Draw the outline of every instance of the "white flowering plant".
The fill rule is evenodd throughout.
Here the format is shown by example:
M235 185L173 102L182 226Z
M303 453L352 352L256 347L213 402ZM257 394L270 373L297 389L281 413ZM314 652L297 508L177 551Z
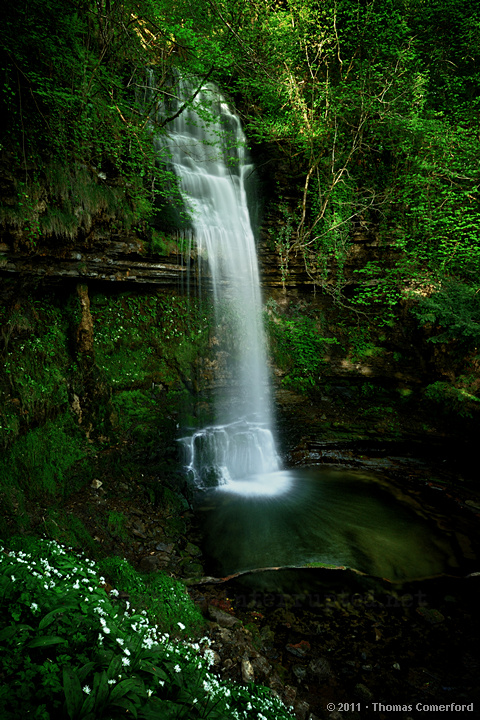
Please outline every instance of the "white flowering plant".
M204 621L198 609L192 602L187 592L184 584L162 572L152 573L148 575L141 575L130 565L126 559L118 557L109 557L99 561L98 565L101 572L116 586L128 593L130 601L138 609L145 609L150 617L166 631L185 637L197 634L203 630ZM178 619L184 621L179 624Z
M186 640L185 631L190 620L179 605L176 636L167 633L147 611L134 609L108 584L95 563L49 540L38 540L27 543L23 539L0 549L0 707L1 720L14 720L26 716L39 720L114 720L131 717L140 720L193 720L200 718L211 720L283 720L291 717L283 705L263 687L226 685L212 672L208 638Z

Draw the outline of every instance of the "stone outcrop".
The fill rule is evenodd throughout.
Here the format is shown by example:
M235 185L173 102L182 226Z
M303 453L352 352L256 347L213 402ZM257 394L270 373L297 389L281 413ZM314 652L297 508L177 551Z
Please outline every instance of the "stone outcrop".
M0 275L5 276L20 275L25 278L34 279L66 279L78 282L97 281L107 281L127 286L145 284L176 286L187 276L187 266L181 255L173 254L163 256L146 254L141 241L133 237L124 239L110 240L99 243L90 248L82 246L78 247L45 249L27 254L15 251L11 245L5 242L0 242Z
M82 353L92 353L94 344L94 328L92 316L90 310L90 301L88 293L88 287L80 283L77 287L77 292L81 309L81 319L76 331L76 342L77 352Z
M286 256L275 247L275 233L280 227L278 218L267 221L258 248L262 285L268 289L282 288L288 291L295 290L302 292L312 292L316 288L322 287L327 291L336 281L337 269L333 260L328 263L326 275L322 276L318 264L318 258L313 254L305 259L303 252L292 247ZM380 237L379 232L359 226L354 227L345 262L341 267L344 285L352 285L359 281L354 275L369 262L378 262L384 267L392 266L399 252L387 237ZM310 259L312 270L308 271L306 265Z

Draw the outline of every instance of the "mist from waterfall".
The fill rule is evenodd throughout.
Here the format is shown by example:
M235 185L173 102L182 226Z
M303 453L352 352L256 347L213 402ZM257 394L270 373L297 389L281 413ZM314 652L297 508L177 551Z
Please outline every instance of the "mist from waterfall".
M246 182L253 169L246 156L245 139L239 119L213 84L208 83L195 95L195 84L186 80L179 80L179 98L170 110L173 116L185 104L185 108L168 124L169 136L157 138L159 152L168 149L171 164L179 180L180 190L190 218L191 228L184 233L195 242L198 258L206 261L212 284L217 324L226 316L233 337L227 360L227 367L232 386L216 399L216 424L197 431L183 441L188 454L188 466L200 487L228 484L244 479L273 472L278 469L279 463L271 427L271 402L262 313L262 302L254 235L247 202Z

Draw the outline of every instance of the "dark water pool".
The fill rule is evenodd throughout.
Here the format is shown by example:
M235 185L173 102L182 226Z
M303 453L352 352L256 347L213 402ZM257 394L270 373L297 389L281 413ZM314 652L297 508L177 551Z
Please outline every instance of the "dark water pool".
M252 477L207 491L199 497L198 510L204 530L204 552L208 559L210 573L223 576L252 569L285 566L303 567L317 564L349 567L369 575L400 581L430 577L444 573L457 574L462 560L453 538L421 513L421 509L388 489L387 483L375 474L357 470L317 466L284 470L269 475Z

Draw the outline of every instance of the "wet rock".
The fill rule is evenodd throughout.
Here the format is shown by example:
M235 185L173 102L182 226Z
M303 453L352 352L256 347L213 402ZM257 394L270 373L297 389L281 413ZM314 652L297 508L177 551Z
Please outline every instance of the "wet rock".
M421 607L417 607L416 611L424 620L430 624L437 624L443 622L445 618L440 612L435 609L431 608Z
M270 675L272 671L272 665L268 662L266 658L260 655L252 659L252 664L254 671L256 677L261 679L263 683Z
M368 701L372 701L374 696L372 692L362 683L358 683L355 685L354 692L355 696L361 700L366 702Z
M76 331L76 346L77 352L84 354L93 354L94 338L94 332L93 319L90 310L90 299L88 293L88 285L79 284L77 287L77 293L81 309L81 319Z
M158 543L155 547L156 550L161 552L168 553L172 553L174 548L174 543L167 543L169 544L163 543Z
M143 539L147 539L147 537L145 531L145 526L142 522L136 521L135 521L132 528L132 532L134 535Z
M231 643L233 640L234 635L233 635L232 631L226 628L223 627L219 628L219 629L217 634L220 640L224 643Z
M275 640L275 634L271 628L267 625L262 628L261 633L261 638L265 645L273 644Z
M236 617L225 612L219 608L213 605L209 605L208 610L208 615L210 619L217 623L221 626L227 628L232 628L240 624L240 621Z
M292 686L286 685L283 692L283 697L284 703L288 706L294 706L296 698L297 692L297 688Z
M255 677L254 670L252 664L248 658L244 657L241 663L241 668L242 680L247 683L254 683Z
M186 576L191 577L201 577L203 574L203 566L198 563L191 563L191 562L184 565L183 570Z
M280 697L280 695L283 690L283 684L277 672L273 672L268 681L268 685L274 694L278 697Z
M309 704L305 701L297 700L294 704L294 709L296 720L306 720L308 712L310 708Z
M293 672L297 678L300 682L304 680L306 676L307 672L307 671L304 667L297 665L292 668Z
M185 552L189 555L195 557L199 557L202 553L201 549L196 545L190 542L188 542L185 548Z
M213 654L212 652L211 657L213 665L218 667L221 663L221 657L218 652L213 651Z
M139 564L139 568L141 572L149 573L154 572L165 566L168 562L168 555L166 561L159 555L150 555L141 559Z
M322 657L318 657L310 662L309 666L310 672L314 675L320 680L326 679L332 675L332 670L330 664L327 659Z
M304 658L307 654L310 651L311 647L309 642L305 640L302 640L298 643L294 644L290 644L290 643L286 645L286 650L291 654L295 656L300 658Z
M478 501L470 500L466 500L465 503L466 505L475 509L476 510L480 510L480 502Z
M164 487L162 493L162 508L171 515L180 514L189 508L188 502L181 494L177 493L166 487Z
M408 678L407 678L409 685L414 687L433 696L438 690L440 686L440 679L425 668L419 668L411 668L408 672Z
M187 526L185 520L181 517L170 517L166 519L165 532L167 536L167 539L176 540L180 536L184 535L186 531Z

